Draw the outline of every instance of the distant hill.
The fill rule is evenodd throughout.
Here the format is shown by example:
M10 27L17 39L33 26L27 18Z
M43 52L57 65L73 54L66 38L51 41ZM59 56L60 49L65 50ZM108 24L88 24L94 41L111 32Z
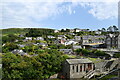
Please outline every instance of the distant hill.
M0 29L0 33L2 30L2 35L13 34L19 35L20 34L24 34L28 33L31 28L10 28L8 29ZM46 29L48 28L33 28L31 29L40 30L48 30ZM49 30L54 30L52 29L48 29Z

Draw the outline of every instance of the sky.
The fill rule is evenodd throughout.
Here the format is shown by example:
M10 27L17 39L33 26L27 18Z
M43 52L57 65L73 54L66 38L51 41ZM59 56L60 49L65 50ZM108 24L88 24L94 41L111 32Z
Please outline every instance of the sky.
M86 1L71 0L67 1L63 0L54 1L54 2L51 0L45 1L41 0L37 1L39 0L20 0L16 1L10 0L4 0L0 5L0 29L11 28L49 28L56 29L69 28L73 29L74 28L79 28L83 29L88 28L92 30L95 30L103 28L107 28L114 25L118 26L118 4L117 0L106 0L106 2L101 1L97 0L93 0L92 2L88 0Z

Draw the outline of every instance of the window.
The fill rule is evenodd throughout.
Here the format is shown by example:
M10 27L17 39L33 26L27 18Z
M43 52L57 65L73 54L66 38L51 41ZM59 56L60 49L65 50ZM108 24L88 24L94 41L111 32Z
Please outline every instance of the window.
M84 64L84 72L86 69L86 64Z
M78 64L76 67L76 72L78 72Z
M80 72L82 72L82 63L80 66Z
M72 67L73 72L74 74L74 64Z

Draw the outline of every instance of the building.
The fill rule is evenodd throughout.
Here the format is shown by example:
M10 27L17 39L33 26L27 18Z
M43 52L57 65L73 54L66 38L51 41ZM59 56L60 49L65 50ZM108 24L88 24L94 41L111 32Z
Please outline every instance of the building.
M53 36L46 36L51 39L56 38Z
M37 37L36 40L44 40L44 38L42 37Z
M58 35L58 39L62 39L67 37L64 35Z
M73 50L79 49L83 48L80 46L75 45L75 47L73 44Z
M70 79L77 78L79 79L80 78L84 77L88 71L89 73L90 70L94 70L94 63L88 59L66 59L66 60L63 64L63 70L62 68L63 72L62 75L66 78Z
M74 29L70 29L70 32L74 32L75 30Z
M24 37L24 35L20 34L19 37Z
M32 37L26 37L25 40L32 40Z
M120 35L119 33L118 40L118 49L120 49Z
M76 34L72 32L70 32L66 34L70 35L74 35Z
M59 51L63 52L65 54L72 54L73 52L73 50L71 49L60 49Z
M98 36L86 35L84 36L82 36L82 42L83 46L84 44L97 43L105 43L105 39L106 37L104 35Z
M107 35L106 36L106 42L107 48L120 48L120 35L118 34L109 34Z
M99 35L103 32L99 31L95 31L96 32L94 33Z
M70 40L72 41L67 41L66 40L65 45L74 45L78 43L79 42L74 41Z
M60 31L58 30L54 30L54 33L58 33Z
M19 47L22 48L26 46L22 44L18 44Z
M78 32L83 31L88 32L90 30L88 29L83 29L75 28L75 32Z
M39 43L40 46L45 47L49 45L46 43Z
M81 41L82 37L81 39L81 36L75 36L74 39L75 37L75 41Z
M18 54L22 56L27 55L29 54L26 53L22 50L21 50L16 49L11 52L14 54Z

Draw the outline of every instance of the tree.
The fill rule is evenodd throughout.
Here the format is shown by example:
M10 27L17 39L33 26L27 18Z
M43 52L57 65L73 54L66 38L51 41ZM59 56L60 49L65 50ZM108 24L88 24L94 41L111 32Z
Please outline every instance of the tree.
M120 58L120 53L116 53L112 56L115 58Z
M70 29L66 29L66 32L70 32Z
M18 37L17 36L12 34L8 34L7 36L2 36L2 41L3 43L10 42L14 42Z
M29 45L31 46L26 46L23 48L23 52L24 51L28 53L32 52L35 53L38 51L39 47L40 46L33 45Z
M3 55L3 61L2 59L3 65L3 69L2 67L3 73L3 79L7 80L10 79L17 79L15 78L20 79L25 79L29 78L34 79L38 79L43 78L42 75L43 75L42 70L43 72L43 66L42 68L41 62L39 62L33 57L29 57L17 55L10 53L5 53L7 54Z
M61 32L65 32L65 30L63 29L61 29Z
M116 32L118 31L118 29L115 25L113 26L114 32Z
M50 35L55 31L51 29L44 29L34 28L30 28L29 32L27 33L26 34L27 37L38 37L43 36L41 37L46 37L46 35Z
M77 49L74 51L78 54L76 55L81 55L81 54L85 56L86 56L90 55L90 51L86 49Z
M110 26L107 30L110 32L117 32L118 30L118 28L114 25L115 26Z
M2 47L2 52L4 53L9 52L15 49L16 49L20 48L14 43L6 43L5 46Z
M102 32L106 32L106 29L104 28L101 29Z
M17 54L7 53L3 55L3 61L2 59L3 65L3 69L2 67L3 73L3 79L7 80L16 79L16 78L19 79L29 79L27 78L34 79L39 79L48 78L52 75L60 72L61 70L61 65L63 61L67 58L69 58L65 55L64 57L63 53L60 52L54 49L46 49L46 50L41 52L40 50L40 53L42 54L37 54L39 55L31 57L25 56L21 56Z
M98 31L101 31L99 28Z
M108 29L107 27L107 31L112 32L113 32L113 27L111 25Z

